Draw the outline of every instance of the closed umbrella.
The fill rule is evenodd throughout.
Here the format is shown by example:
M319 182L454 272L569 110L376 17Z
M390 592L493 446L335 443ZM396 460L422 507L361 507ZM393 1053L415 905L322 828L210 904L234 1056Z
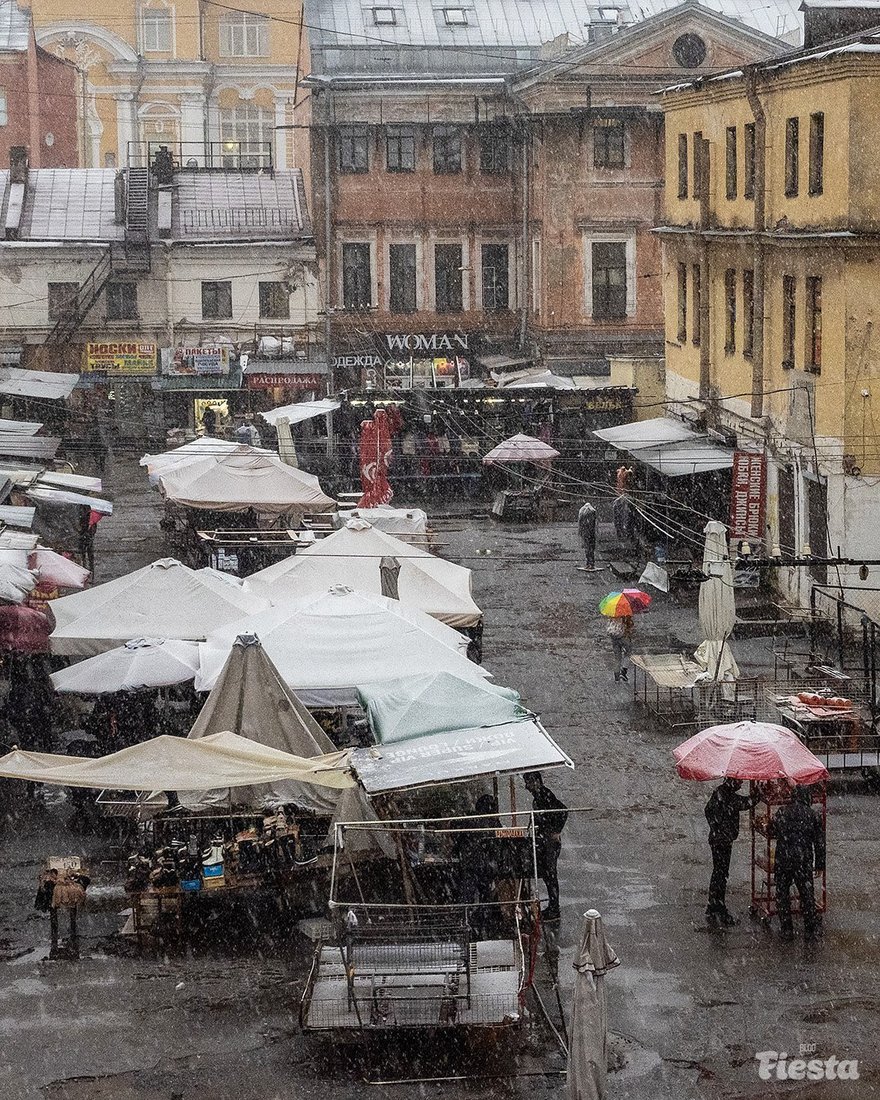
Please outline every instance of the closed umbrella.
M695 658L706 670L705 678L715 681L734 680L739 677L739 670L727 640L732 634L736 620L733 568L729 558L726 526L715 520L708 522L704 529L705 540L703 562L703 574L708 578L701 583L699 595L699 621L705 640L696 651Z
M602 1100L606 1096L608 1053L607 993L605 987L605 975L621 962L605 937L602 919L598 911L589 909L584 915L578 952L573 964L577 974L569 1030L570 1044L567 1071L566 1100Z
M798 785L810 785L828 778L828 771L818 758L787 728L770 723L745 721L706 728L673 750L678 773L684 779L701 781L729 778L760 781L785 780Z
M130 640L123 645L99 654L53 674L50 678L57 692L83 694L102 694L160 688L185 682L194 678L199 665L199 650L195 642L172 639L141 639Z

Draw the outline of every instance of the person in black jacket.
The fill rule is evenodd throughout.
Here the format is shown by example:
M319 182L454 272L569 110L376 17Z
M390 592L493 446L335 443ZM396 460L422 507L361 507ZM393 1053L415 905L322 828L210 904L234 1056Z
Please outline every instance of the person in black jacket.
M567 807L544 783L540 772L525 774L524 783L532 797L535 814L535 835L538 875L545 883L548 895L548 903L543 913L546 920L558 920L560 915L558 871L557 867L561 848L561 834L568 817Z
M804 936L806 943L815 940L819 932L813 881L814 874L820 874L825 868L825 838L822 820L812 808L810 790L805 787L795 787L790 802L777 811L772 824L772 835L776 838L775 859L774 863L777 906L782 937L787 940L793 939L793 928L790 893L792 885L797 888L804 925Z
M709 844L712 856L712 873L709 886L706 914L710 926L733 926L737 920L726 907L726 892L733 844L739 835L740 814L754 806L754 798L737 794L742 785L740 780L727 777L713 792L705 808L705 815L709 825Z

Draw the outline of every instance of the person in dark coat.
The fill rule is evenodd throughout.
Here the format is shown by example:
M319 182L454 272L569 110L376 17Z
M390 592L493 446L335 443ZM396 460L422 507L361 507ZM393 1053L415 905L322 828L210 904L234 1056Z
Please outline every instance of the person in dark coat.
M795 787L790 802L777 811L772 824L772 834L776 840L774 865L777 903L781 934L785 940L793 939L793 927L791 905L791 886L795 886L798 892L803 920L805 942L815 941L820 930L816 907L813 876L824 871L826 854L824 829L821 818L811 807L811 796L808 787Z
M585 568L592 571L595 567L595 556L597 536L597 511L591 503L587 502L579 510L577 520L579 537L585 558Z
M493 831L500 826L496 801L492 795L480 794L474 806L474 815L456 821L452 826L461 830L454 840L453 848L459 864L459 889L461 902L472 907L469 911L469 921L474 932L485 937L494 930L497 920L495 884L499 869L498 841Z
M548 895L548 903L542 915L549 920L558 920L560 915L560 895L558 877L558 861L561 850L561 835L568 816L568 810L564 803L546 786L540 773L536 772L525 775L524 780L526 788L532 796L533 806L535 813L535 834L538 876L545 882Z
M741 813L751 808L755 803L755 796L742 796L737 793L742 785L740 780L727 777L713 792L705 808L705 815L709 825L709 844L712 856L712 873L709 886L706 916L710 926L733 926L737 920L726 907L726 892L733 844L739 834Z

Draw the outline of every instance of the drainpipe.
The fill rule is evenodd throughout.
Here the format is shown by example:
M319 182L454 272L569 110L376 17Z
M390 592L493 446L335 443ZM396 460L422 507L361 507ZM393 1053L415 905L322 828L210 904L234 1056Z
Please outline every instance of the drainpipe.
M700 299L700 359L699 392L700 399L706 411L710 397L711 371L711 344L710 321L711 288L707 244L705 234L710 222L710 146L708 140L700 138L699 147L694 150L699 166L699 259L701 292Z
M757 69L753 66L746 70L746 95L755 121L753 266L754 274L754 323L751 412L752 418L758 419L764 415L765 355L764 332L765 304L765 257L764 234L766 226L766 146L767 130L766 113L757 93Z
M531 289L531 245L529 229L530 225L530 133L528 121L524 119L522 125L522 152L521 165L522 245L520 271L521 312L520 317L519 345L520 351L525 351L528 328L529 300Z

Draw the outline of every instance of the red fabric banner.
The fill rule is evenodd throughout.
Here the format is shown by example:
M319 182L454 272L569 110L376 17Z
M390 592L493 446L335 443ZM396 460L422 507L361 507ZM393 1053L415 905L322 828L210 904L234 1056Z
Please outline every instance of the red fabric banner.
M374 419L362 422L360 441L360 463L363 494L358 503L359 508L370 508L390 503L394 495L388 479L388 473L392 457L392 438L390 424L386 413L381 409L376 412Z

